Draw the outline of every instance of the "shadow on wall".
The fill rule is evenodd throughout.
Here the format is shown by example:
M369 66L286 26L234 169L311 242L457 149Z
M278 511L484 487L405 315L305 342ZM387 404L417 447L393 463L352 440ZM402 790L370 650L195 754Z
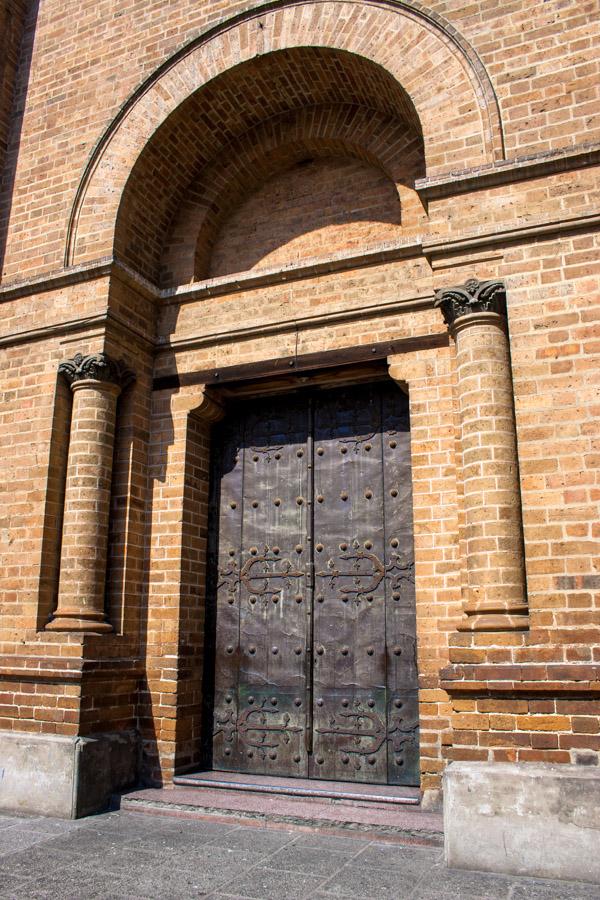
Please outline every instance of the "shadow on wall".
M1 134L3 121L0 121L0 282L2 278L8 231L22 130L39 8L39 0L31 2L14 3L9 11L8 4L1 4L3 9L0 13L0 105L0 116L6 124L6 134Z
M396 185L380 170L362 160L330 157L319 159L307 159L274 176L243 201L224 224L214 242L208 277L217 277L248 270L290 264L304 259L330 255L336 252L364 249L394 239L401 224L401 207Z

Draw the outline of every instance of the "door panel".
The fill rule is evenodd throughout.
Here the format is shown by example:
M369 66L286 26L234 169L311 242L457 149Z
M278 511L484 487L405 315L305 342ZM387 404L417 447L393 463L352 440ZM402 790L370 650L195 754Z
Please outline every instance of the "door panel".
M409 427L406 397L393 385L374 384L253 403L231 416L221 434L219 532L213 757L213 768L255 773L386 783L418 784L418 719Z
M221 437L222 455L219 468L220 475L219 534L217 563L216 588L215 682L213 753L215 764L219 769L237 771L242 765L236 733L239 712L237 690L239 659L240 600L239 568L242 536L242 505L238 502L242 492L242 467L239 455L243 440L243 420L231 418L225 423Z
M314 665L314 750L310 772L316 778L385 782L387 774L385 687L385 634L383 496L379 393L369 386L333 393L315 401L314 430L315 501L314 512L315 560Z
M410 435L407 398L388 388L382 395L382 427L384 519L386 535L385 562L386 575L385 584L387 667L388 784L419 785L418 710L418 678L416 654L416 624Z
M221 480L219 555L220 575L217 592L217 615L214 767L259 774L306 775L307 572L310 564L307 535L307 441L308 411L304 402L288 398L271 402L237 418L239 426L224 437L235 444L235 452L226 445L222 460L231 469L223 473Z

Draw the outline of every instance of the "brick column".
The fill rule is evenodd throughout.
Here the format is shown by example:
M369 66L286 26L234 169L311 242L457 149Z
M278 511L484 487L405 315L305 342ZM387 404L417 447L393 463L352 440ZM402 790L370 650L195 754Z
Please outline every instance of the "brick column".
M498 281L479 282L472 279L464 285L436 292L436 306L440 307L456 345L457 387L463 464L467 583L464 587L464 609L468 618L458 629L464 631L520 631L528 627L516 437L504 286Z
M133 374L104 354L100 353L89 356L76 355L74 359L60 363L59 370L71 386L73 401L66 481L57 608L47 630L102 633L112 631L112 627L105 619L105 585L111 485L117 399L123 387L133 379Z

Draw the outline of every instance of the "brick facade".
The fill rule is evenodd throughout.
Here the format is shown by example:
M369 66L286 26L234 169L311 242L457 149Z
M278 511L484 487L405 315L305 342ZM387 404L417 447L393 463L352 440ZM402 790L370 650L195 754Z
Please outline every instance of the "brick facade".
M415 537L422 789L437 789L447 759L599 763L600 754L600 572L598 567L600 302L600 105L598 0L490 3L486 0L387 0L279 0L269 3L79 1L66 18L63 3L0 0L1 309L0 328L0 731L81 736L124 731L139 733L142 779L159 784L198 764L200 754L211 424L226 410L228 398L267 378L323 377L330 367L385 365L410 399ZM470 281L498 283L506 290L501 325L485 318L468 331L448 330L435 298ZM114 389L70 390L58 366L77 356L105 355L136 375ZM66 629L61 615L90 597L107 629ZM74 568L83 581L69 592L66 585Z

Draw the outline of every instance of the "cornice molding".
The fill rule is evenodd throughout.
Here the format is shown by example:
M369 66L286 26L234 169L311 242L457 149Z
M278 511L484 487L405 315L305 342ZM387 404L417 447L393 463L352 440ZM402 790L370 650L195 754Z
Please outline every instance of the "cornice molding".
M588 167L600 164L600 144L590 144L572 148L564 149L502 160L481 167L461 170L444 175L420 178L415 183L415 188L423 200L429 201L525 180Z
M317 315L300 316L275 322L235 328L201 335L183 337L172 341L164 339L156 342L156 355L168 353L188 351L216 344L245 340L255 337L277 334L281 334L313 328L328 324L334 324L384 316L394 313L416 312L433 308L433 300L430 294L419 294L411 297Z
M442 688L452 695L472 694L482 696L496 694L512 696L516 693L534 696L544 694L564 695L591 694L600 695L600 665L571 663L561 664L530 663L526 664L453 664L441 669L440 674Z
M512 243L522 243L542 237L585 230L597 230L600 225L600 212L593 212L573 217L535 221L528 224L503 228L499 227L486 232L464 232L452 238L440 239L423 235L392 245L386 244L369 251L302 263L296 266L245 273L173 288L161 289L117 258L104 258L79 266L0 285L0 303L106 277L114 276L150 300L157 302L179 304L313 276L383 263L404 258L437 257ZM0 342L4 342L28 333L22 332L0 337ZM59 327L63 323L56 323L48 329Z
M600 225L600 213L596 212L578 216L551 220L544 220L487 232L468 232L453 238L444 240L423 239L423 251L426 257L444 258L459 253L476 251L492 247L501 247L515 243L521 243L588 230L596 231Z
M166 304L180 304L227 294L237 293L248 290L352 269L373 266L405 258L415 258L423 255L421 236L415 236L405 240L386 243L374 248L357 253L340 252L327 258L310 258L299 263L293 263L283 267L253 271L242 272L232 276L224 276L188 285L160 290L160 298Z
M72 285L114 276L149 299L155 300L160 298L161 292L157 286L118 258L112 257L103 257L91 262L67 268L60 271L41 274L22 279L16 279L4 284L0 284L0 303L19 298L61 289Z
M450 239L413 238L410 242L382 246L372 251L275 270L245 273L233 278L222 278L178 288L161 290L118 259L102 259L61 272L42 275L0 286L0 303L102 278L115 277L155 303L187 303L218 296L322 274L384 263L393 259L443 259L458 254L522 243L585 231L596 231L600 225L600 211L574 217L539 221L520 226L459 235ZM96 327L114 327L131 335L159 353L243 338L259 331L265 334L283 332L297 326L308 327L361 314L388 313L432 306L432 297L421 296L334 314L289 320L264 325L257 329L213 334L161 343L149 332L144 334L112 310L74 320L54 322L41 327L11 332L0 336L0 349L71 333L83 333ZM417 301L419 306L411 307Z
M86 264L78 265L56 272L51 272L20 279L16 279L4 284L0 284L0 303L24 297L61 289L65 287L110 276L114 270L115 260L111 257L104 257Z
M126 678L137 679L143 672L143 666L139 659L132 658L96 659L82 659L59 657L48 657L12 655L0 657L0 679L19 682L39 682L60 684L81 681L87 678L113 680L117 678ZM32 641L30 647L37 646Z
M155 345L155 341L135 328L127 321L108 309L107 312L78 319L54 323L38 328L24 330L10 333L0 337L0 349L27 343L32 343L50 338L79 332L83 333L96 328L109 328L113 325L117 332L125 332L133 339L149 347L151 352Z

